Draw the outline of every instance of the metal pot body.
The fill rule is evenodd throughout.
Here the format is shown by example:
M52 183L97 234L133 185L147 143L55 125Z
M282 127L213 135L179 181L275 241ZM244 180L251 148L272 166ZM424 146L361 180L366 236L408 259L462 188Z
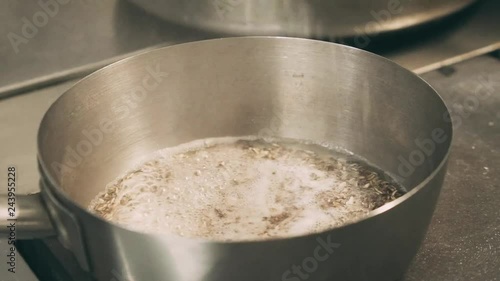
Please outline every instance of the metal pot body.
M81 266L88 271L99 281L119 280L135 281L152 280L195 281L347 280L396 280L403 276L424 237L436 203L445 172L452 134L452 128L446 107L436 92L416 75L381 57L353 48L324 42L301 39L261 37L242 37L188 43L151 51L113 64L83 79L59 98L46 113L40 127L38 138L40 171L42 176L42 199L60 239L76 256ZM167 235L152 235L131 231L105 221L85 210L88 203L109 182L155 150L201 138L254 135L258 134L311 140L333 144L355 153L399 180L409 191L404 196L372 212L365 220L321 233L275 240L236 242L221 242L183 238Z
M341 0L203 0L129 0L145 10L167 20L180 24L199 28L205 30L240 35L281 35L307 37L347 37L369 35L373 35L383 32L398 30L431 21L454 13L475 2L475 0Z

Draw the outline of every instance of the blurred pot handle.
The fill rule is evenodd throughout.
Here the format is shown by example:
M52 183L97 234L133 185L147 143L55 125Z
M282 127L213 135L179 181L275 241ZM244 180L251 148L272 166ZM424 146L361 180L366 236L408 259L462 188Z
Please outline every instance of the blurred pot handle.
M0 239L3 238L15 237L15 239L26 239L43 238L56 235L47 210L42 202L41 193L29 195L18 195L9 197L7 194L0 194Z

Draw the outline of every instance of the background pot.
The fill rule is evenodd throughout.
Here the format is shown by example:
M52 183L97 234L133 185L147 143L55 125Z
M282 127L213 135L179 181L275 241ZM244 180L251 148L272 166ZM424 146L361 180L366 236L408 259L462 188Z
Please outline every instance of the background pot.
M444 17L460 10L477 1L474 0L327 0L128 0L145 10L162 18L180 24L198 28L203 30L221 32L236 35L282 35L314 38L327 37L333 38L340 37L348 37L377 34L382 32L393 31L414 26Z

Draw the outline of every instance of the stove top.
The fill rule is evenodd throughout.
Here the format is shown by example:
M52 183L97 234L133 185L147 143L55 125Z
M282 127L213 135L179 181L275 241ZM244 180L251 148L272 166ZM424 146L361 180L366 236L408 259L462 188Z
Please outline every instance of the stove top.
M500 154L500 26L500 1L487 0L445 21L405 33L392 34L387 38L374 38L368 49L394 60L419 74L439 92L451 110L455 121L455 134L448 172L438 206L425 241L404 281L481 280L491 281L500 280L500 205ZM19 194L39 191L35 144L37 128L43 114L53 101L83 75L120 58L147 49L170 44L218 36L169 25L143 13L125 2L116 0L104 1L85 0L76 2L75 6L61 6L60 16L54 16L54 23L34 37L17 55L13 55L10 43L0 42L0 106L0 124L3 129L0 133L0 169L14 164L19 170ZM4 262L0 262L0 276L19 281L95 281L79 268L73 256L54 239L18 241L18 250L26 262L18 261L18 273L6 275L7 270ZM22 8L18 1L9 0L0 3L0 16L6 10L16 10L14 21L19 21L25 11L36 12L36 8ZM0 238L0 252L6 252L7 243ZM12 30L18 27L15 22L0 27ZM139 281L116 276L115 281ZM77 32L65 41L69 29ZM79 41L84 46L75 47ZM83 16L77 12L83 8Z

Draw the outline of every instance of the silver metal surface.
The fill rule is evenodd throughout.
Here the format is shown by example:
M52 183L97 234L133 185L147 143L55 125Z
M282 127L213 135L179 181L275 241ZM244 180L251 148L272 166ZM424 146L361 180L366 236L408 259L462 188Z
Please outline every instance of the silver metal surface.
M145 13L139 8L125 1L111 0L102 1L92 0L74 0L67 4L61 5L58 13L27 42L19 45L17 54L7 35L12 32L22 36L23 17L31 20L34 14L42 9L36 1L24 1L8 0L0 2L0 70L0 98L17 93L22 93L55 83L81 77L105 65L138 51L176 43L221 36L179 27ZM423 69L427 66L440 63L451 58L457 58L452 63L462 60L462 55L500 42L500 23L497 19L500 8L500 0L483 0L451 22L419 32L411 32L406 36L397 36L385 38L383 48L376 47L376 37L363 35L357 38L357 47L365 47L373 51L391 59L412 70L416 70L420 73L434 69ZM366 14L370 15L370 10L366 9Z
M123 1L115 0L59 0L27 1L7 0L0 3L0 97L22 92L58 82L81 77L112 62L130 55L139 50L143 51L155 47L206 38L211 35L168 24ZM47 21L43 21L44 15L47 16Z
M183 25L196 27L204 30L221 32L236 35L262 35L297 36L310 38L325 37L346 37L377 34L385 32L398 30L441 18L472 4L475 0L415 0L409 1L391 0L332 0L328 1L318 0L249 0L245 1L239 0L232 1L220 0L166 0L162 1L148 0L129 0L149 12L163 18Z
M3 234L11 230L12 224L15 225L12 229L16 234L12 238L19 239L28 239L49 237L55 235L55 231L51 224L50 218L45 210L45 207L42 201L39 193L31 195L23 195L17 196L14 208L15 216L10 216L8 210L8 201L6 196L0 194L0 228L2 229L1 233Z
M236 38L193 43L158 50L126 60L104 69L78 83L53 105L42 122L39 134L39 158L45 178L42 193L53 197L44 197L50 207L58 203L77 219L92 274L100 281L110 280L118 275L130 280L279 280L295 264L302 264L321 243L331 242L340 244L308 280L396 280L403 275L423 239L437 199L445 170L445 164L451 137L451 124L442 119L448 110L432 88L410 72L388 61L365 52L324 42L281 38ZM320 234L270 241L221 243L139 233L126 230L95 217L84 209L91 198L104 188L106 183L152 151L198 138L255 134L278 120L277 136L332 142L366 158L376 166L398 177L411 191L403 197L373 212L366 220ZM436 129L441 129L445 139L435 145L435 150L407 176L402 174L398 157L416 152L415 140L431 137ZM52 214L55 224L64 231L73 231L74 227L61 221ZM77 253L80 247L69 241L69 247Z

